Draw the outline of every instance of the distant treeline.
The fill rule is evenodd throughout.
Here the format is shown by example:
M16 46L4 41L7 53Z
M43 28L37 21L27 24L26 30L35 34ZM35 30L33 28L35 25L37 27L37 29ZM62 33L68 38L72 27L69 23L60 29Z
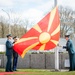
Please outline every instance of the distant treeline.
M12 36L18 36L20 38L24 33L25 35L26 29L21 25L13 24L15 25L10 25L11 31ZM9 35L9 24L1 22L0 23L0 38L5 38L8 33Z

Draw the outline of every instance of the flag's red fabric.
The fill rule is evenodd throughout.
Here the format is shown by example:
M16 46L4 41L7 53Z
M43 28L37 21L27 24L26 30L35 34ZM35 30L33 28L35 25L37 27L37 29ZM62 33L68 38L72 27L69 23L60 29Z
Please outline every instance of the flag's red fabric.
M52 11L45 16L42 20L35 25L32 27L34 28L32 28L24 35L23 35L21 39L15 43L14 48L15 51L23 57L24 57L24 56L28 50L34 49L35 50L49 50L55 48L58 43L60 35L60 23L59 18L58 7L55 7Z

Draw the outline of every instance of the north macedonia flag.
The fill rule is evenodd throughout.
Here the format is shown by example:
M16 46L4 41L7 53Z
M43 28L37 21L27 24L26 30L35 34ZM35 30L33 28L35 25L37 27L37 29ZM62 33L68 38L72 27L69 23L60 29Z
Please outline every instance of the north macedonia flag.
M15 43L13 49L14 47L14 49L20 56L24 57L24 56L27 52L27 51L32 49L37 50L49 50L55 48L57 46L60 36L60 23L59 18L58 7L57 6L49 13L39 22L35 25L32 27L34 28L32 28L24 35L23 35L21 39Z

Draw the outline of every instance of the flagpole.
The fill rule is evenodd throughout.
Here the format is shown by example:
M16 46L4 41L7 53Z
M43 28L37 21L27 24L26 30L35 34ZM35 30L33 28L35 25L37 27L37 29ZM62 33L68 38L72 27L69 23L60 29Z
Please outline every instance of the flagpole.
M58 50L59 50L57 46L55 49L55 71L59 71L59 54ZM57 5L57 0L54 0L54 9Z
M57 4L57 0L54 0L54 8Z

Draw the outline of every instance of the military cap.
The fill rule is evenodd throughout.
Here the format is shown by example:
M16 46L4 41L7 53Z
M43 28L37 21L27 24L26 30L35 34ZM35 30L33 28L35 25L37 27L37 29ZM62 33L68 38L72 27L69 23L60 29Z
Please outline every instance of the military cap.
M12 36L13 35L9 34L6 36L9 37L9 36L12 37Z
M71 35L66 35L64 36L69 38L70 36Z
M17 36L14 36L13 39L17 38Z

